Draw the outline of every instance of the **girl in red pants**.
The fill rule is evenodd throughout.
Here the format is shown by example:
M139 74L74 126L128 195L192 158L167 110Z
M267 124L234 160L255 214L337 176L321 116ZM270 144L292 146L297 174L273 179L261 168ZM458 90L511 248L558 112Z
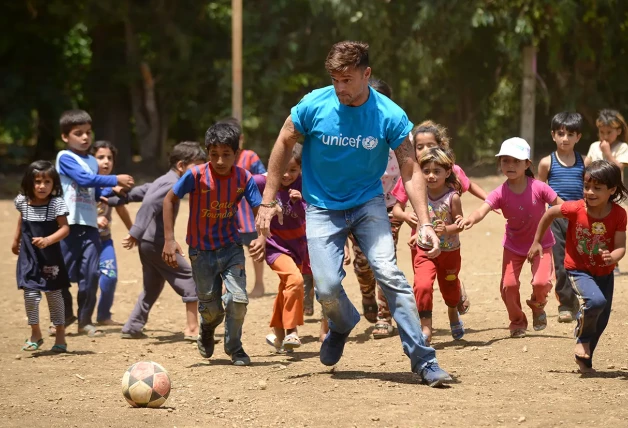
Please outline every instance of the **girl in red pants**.
M457 309L461 294L458 276L461 264L458 222L462 220L462 209L460 196L461 185L453 170L454 161L452 153L448 150L440 148L433 148L423 153L419 160L419 164L427 184L429 212L432 223L421 225L412 235L411 242L414 273L414 282L413 287L423 331L427 343L431 342L432 330L433 286L435 279L438 278L440 291L447 306L452 336L456 341L464 337L464 328ZM426 257L431 245L423 240L422 232L425 227L433 227L440 238L441 255L432 259ZM393 214L400 222L405 220L405 202L408 198L402 186L397 185L392 194L398 201L393 210Z

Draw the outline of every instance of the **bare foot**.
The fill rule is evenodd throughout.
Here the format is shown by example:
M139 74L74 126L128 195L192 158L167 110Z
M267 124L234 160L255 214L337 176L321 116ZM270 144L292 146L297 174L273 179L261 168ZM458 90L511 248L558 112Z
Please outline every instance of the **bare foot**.
M248 297L253 298L259 298L263 296L264 294L265 289L263 284L255 284L254 288L248 293Z
M582 358L589 359L590 357L590 347L589 343L576 343L575 349L574 351L575 355Z
M198 329L194 330L190 329L185 329L184 332L184 336L187 337L194 337L198 336L199 331Z
M583 361L576 358L575 361L578 366L578 371L583 374L592 373L596 372L594 371L596 370L591 367L587 367L589 366Z
M329 330L327 319L322 319L321 321L319 337L319 342L323 342Z

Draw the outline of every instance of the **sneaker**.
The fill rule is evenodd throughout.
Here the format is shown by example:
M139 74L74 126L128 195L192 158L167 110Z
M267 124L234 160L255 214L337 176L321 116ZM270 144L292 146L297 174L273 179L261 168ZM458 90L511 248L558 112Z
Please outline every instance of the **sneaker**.
M515 329L510 332L510 337L513 338L524 338L526 335L526 330L524 329Z
M423 383L428 385L431 387L437 387L442 385L445 383L452 381L452 379L450 375L440 367L436 361L429 363L421 370L419 374Z
M547 325L547 317L545 311L534 313L533 314L533 329L536 331L540 331L545 329Z
M558 322L561 323L569 323L573 322L575 318L572 312L567 310L562 310L564 311L559 311L558 318Z
M144 333L141 331L139 332L122 332L121 334L121 338L124 339L144 339L149 337Z
M231 357L232 364L235 366L247 366L251 364L251 362L250 358L246 353L242 347L241 349L232 354Z
M320 359L321 363L327 366L333 366L341 359L346 341L350 333L350 332L343 334L329 330L320 348Z
M214 333L215 329L210 329L206 324L201 323L199 329L199 333L197 341L197 345L199 352L203 358L209 358L213 355L215 342L214 339Z

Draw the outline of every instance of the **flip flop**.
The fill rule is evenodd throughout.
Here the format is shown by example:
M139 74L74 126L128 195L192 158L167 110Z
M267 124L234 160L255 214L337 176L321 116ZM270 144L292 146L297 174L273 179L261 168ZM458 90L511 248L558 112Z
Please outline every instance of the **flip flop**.
M375 325L372 334L374 339L379 339L386 338L390 337L394 335L394 326L390 323L379 320Z
M198 335L186 335L185 337L184 335L184 340L187 341L193 342L197 342L198 339Z
M79 335L85 334L89 337L94 338L102 337L106 334L101 330L99 330L93 325L89 324L82 327L79 327L78 332Z
M282 343L282 348L287 352L296 348L298 348L301 346L301 342L297 334L295 333L289 333L284 339Z
M454 340L461 340L465 334L464 325L461 319L459 322L454 324L450 324L451 332L451 334Z
M25 342L25 344L22 348L23 351L30 351L28 352L37 351L42 346L44 342L43 337L36 342L31 342L28 338Z
M55 344L51 349L52 352L59 353L66 353L67 351L67 344Z
M275 334L271 333L266 336L265 340L268 345L274 348L275 352L279 354L288 353L292 353L294 349L284 349L282 345L279 341Z

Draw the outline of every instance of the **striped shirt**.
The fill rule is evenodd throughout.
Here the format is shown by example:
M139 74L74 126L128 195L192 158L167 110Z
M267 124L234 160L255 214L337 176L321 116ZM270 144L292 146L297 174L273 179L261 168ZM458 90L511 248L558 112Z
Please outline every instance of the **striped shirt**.
M63 198L59 196L53 196L47 205L35 206L30 204L27 197L20 194L15 198L14 203L16 208L22 215L22 220L34 222L54 221L60 216L67 216L69 213L68 208Z
M190 193L188 226L186 241L190 247L202 250L214 250L225 246L231 243L241 243L238 231L236 215L238 203L244 196L251 207L258 207L261 202L261 195L250 173L244 169L234 166L230 175L226 176L217 175L209 162L194 167L186 172L173 187L174 194L180 199Z
M236 162L236 166L244 169L255 175L266 173L266 170L258 155L254 151L248 150L241 150L237 161ZM255 232L255 221L252 210L246 199L242 199L238 207L237 215L239 230L240 233L248 233Z
M583 180L585 167L582 157L578 152L574 152L575 156L575 163L571 166L566 166L560 163L556 156L556 152L551 153L551 161L547 181L549 185L558 195L564 201L579 200L583 198L583 190L584 184Z

